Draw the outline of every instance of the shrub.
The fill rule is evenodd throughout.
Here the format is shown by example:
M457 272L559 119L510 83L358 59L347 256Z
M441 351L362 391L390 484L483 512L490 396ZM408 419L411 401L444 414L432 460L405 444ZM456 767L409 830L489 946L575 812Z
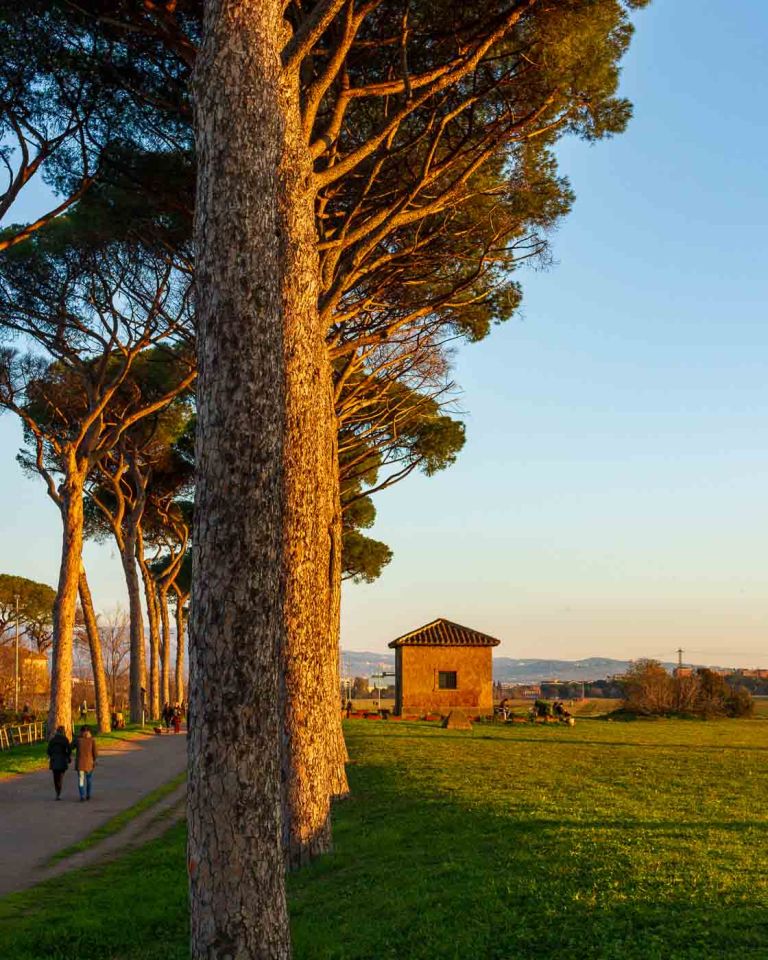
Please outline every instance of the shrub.
M751 717L754 713L754 700L749 690L743 685L731 690L726 700L725 708L727 717Z
M640 660L634 663L623 679L625 695L625 706L628 711L643 715L665 714L674 710L676 703L673 680L661 664L655 660Z
M622 679L624 694L623 710L642 716L654 716L674 714L707 718L723 717L751 716L754 709L751 693L743 686L735 689L728 684L723 676L706 668L699 668L695 672L680 676L671 677L661 664L654 660L641 660L636 662Z

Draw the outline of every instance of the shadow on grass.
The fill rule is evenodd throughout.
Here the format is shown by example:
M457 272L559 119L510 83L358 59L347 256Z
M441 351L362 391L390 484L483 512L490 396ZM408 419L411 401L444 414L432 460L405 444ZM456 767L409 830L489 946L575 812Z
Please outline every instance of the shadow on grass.
M656 751L684 749L688 751L721 753L725 750L768 753L768 746L734 743L710 744L699 744L688 741L677 742L661 740L655 742L648 740L629 741L606 739L587 739L572 731L574 729L554 724L549 727L541 724L541 729L546 732L539 736L506 735L503 727L498 728L500 732L496 735L475 730L468 732L451 731L451 737L469 741L475 740L514 744L534 744L544 746L570 747L589 746L604 748L621 747L619 748L650 749ZM431 740L446 736L446 732L438 727L432 730L421 732L399 729L387 735L393 739L408 740ZM702 723L707 721L691 721Z
M549 956L610 960L695 960L732 956L768 956L768 935L764 912L765 887L753 887L737 863L719 860L740 833L748 845L759 841L768 824L745 821L685 821L597 817L541 819L521 810L519 816L505 815L482 804L433 792L412 770L362 764L351 770L352 799L338 807L335 820L336 851L289 880L296 956L305 960L436 960L525 960ZM690 877L675 852L702 844L702 862L695 858ZM709 852L701 840L714 834L715 840ZM708 853L716 858L707 873Z

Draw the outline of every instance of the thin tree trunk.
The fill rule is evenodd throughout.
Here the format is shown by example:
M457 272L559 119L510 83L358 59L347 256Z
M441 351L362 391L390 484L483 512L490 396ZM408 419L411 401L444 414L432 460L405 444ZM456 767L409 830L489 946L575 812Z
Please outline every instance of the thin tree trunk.
M57 593L53 611L53 634L50 703L48 717L48 729L51 734L60 726L64 727L68 737L72 732L72 687L73 637L75 625L79 578L83 541L83 498L84 476L79 473L71 473L59 487L60 507L63 526L62 550Z
M184 669L185 618L184 613L184 605L188 597L177 591L176 614L176 647L175 670L175 701L182 704L185 696Z
M84 567L81 562L79 581L79 596L88 638L95 692L97 723L99 733L108 733L111 729L111 715L109 694L104 666L100 635L92 598Z
M136 532L129 528L125 533L121 555L129 602L130 657L129 674L129 702L130 718L133 723L141 722L145 705L146 673L145 641L140 587L136 559Z
M199 378L192 604L190 627L188 838L192 960L221 960L225 957L285 960L291 955L281 844L280 793L280 729L278 719L278 663L284 628L283 451L285 427L285 379L282 332L280 224L278 206L278 176L283 148L282 120L278 102L279 42L283 29L281 0L206 0L202 43L197 58L194 79L198 168L195 235Z
M170 688L170 619L168 607L168 587L158 586L157 591L157 602L160 615L161 625L160 686L160 699L163 704L170 703L171 699ZM178 696L175 701L180 702Z
M149 672L148 710L150 719L157 719L160 715L160 681L159 670L160 648L160 629L158 600L155 580L144 556L144 545L142 532L140 527L136 538L136 555L144 586L149 632Z

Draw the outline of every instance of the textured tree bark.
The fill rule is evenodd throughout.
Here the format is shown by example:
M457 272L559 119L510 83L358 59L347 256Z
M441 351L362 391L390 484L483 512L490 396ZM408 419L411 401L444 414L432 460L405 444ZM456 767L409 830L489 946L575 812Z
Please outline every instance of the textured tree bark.
M333 550L336 468L336 432L330 364L317 308L319 280L311 163L301 129L298 77L287 73L282 75L277 98L285 126L280 172L280 206L283 267L282 294L286 405L286 431L284 453L284 491L285 511L283 537L286 577L282 704L284 727L283 779L284 840L288 867L297 867L330 848L330 797L333 787L328 746L335 716L338 722L338 695L330 689L334 658L330 648L335 629L333 622L332 585L336 561Z
M99 733L108 733L111 729L111 717L109 693L104 666L100 635L92 598L84 567L81 561L79 581L79 594L88 638L95 692L97 723Z
M169 703L171 699L170 688L170 620L168 606L168 588L162 585L157 586L157 602L161 623L160 688L160 699L163 704ZM177 697L176 702L181 702Z
M83 494L85 473L77 469L71 469L58 489L59 503L63 526L62 550L57 594L53 610L53 637L51 671L51 691L48 718L48 730L54 732L59 725L64 727L69 737L72 732L72 681L73 641L83 541Z
M192 604L190 624L188 851L191 917L191 957L195 960L283 960L291 955L281 844L280 791L280 727L278 719L278 664L284 629L284 446L286 417L278 174L283 152L283 121L278 103L282 25L281 0L206 0L202 43L194 67L195 123L198 169L195 231L199 376Z
M121 556L129 602L130 638L129 697L130 720L135 723L141 722L143 709L145 705L142 690L146 690L146 663L143 612L141 606L141 596L136 556L136 530L129 527L124 534Z
M160 715L160 677L159 672L160 650L160 618L156 583L144 555L143 535L139 527L136 538L136 555L144 586L149 632L148 711L150 719L157 719Z

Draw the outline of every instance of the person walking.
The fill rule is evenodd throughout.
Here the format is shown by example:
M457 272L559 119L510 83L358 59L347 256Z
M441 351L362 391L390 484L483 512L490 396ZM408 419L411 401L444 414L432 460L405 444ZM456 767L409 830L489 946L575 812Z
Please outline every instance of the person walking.
M63 726L59 726L47 746L47 754L49 758L49 767L52 772L55 791L55 799L60 801L64 775L71 761L72 748Z
M182 718L180 705L179 707L178 703L172 712L172 721L175 735L179 733L181 728L181 724Z
M80 729L80 733L76 743L76 769L78 773L78 786L81 802L91 799L92 777L97 759L97 749L96 742L87 725L83 725Z

